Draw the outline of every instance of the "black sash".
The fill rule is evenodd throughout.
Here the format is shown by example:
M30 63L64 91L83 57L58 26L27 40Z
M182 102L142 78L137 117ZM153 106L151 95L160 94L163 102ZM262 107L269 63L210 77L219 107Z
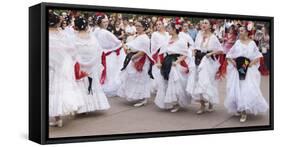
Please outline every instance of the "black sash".
M241 80L245 80L247 71L250 61L251 60L245 57L238 57L235 59L236 65L236 67L238 71L239 75L239 79Z
M203 52L199 50L195 50L195 63L197 67L201 62L202 58L207 54L211 52L212 51ZM214 59L213 55L212 58L213 59Z
M168 55L165 57L160 70L161 74L165 80L169 80L169 75L172 65L173 62L177 60L177 58L181 55L177 54L171 54L173 55Z
M154 63L151 62L149 67L148 74L152 80L153 78L154 80L154 77L152 73L152 67Z
M148 74L152 80L153 78L154 80L154 77L152 73L152 66L155 64L151 62L149 67ZM160 48L159 48L156 53L157 55L160 51ZM152 56L152 58L153 58L153 57Z
M123 63L123 66L121 70L122 72L125 68L126 70L126 68L131 60L132 56L136 54L138 52L131 52L127 54L125 59Z
M92 86L92 80L94 80L90 77L88 77L89 84L88 89L88 94L89 94L93 95Z
M123 63L123 66L121 70L122 72L125 68L126 70L126 68L130 62L133 55L134 55L138 52L131 52L127 54L125 59ZM152 67L153 63L150 63L149 70L148 71L148 75L149 75L151 79L154 79L152 72Z

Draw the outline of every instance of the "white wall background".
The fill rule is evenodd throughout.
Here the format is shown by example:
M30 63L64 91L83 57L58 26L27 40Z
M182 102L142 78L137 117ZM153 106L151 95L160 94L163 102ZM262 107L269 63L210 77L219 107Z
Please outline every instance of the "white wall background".
M208 135L185 136L179 137L171 137L148 139L141 139L114 141L81 143L67 144L70 146L109 146L113 145L126 147L153 146L226 146L232 147L237 146L269 146L280 143L281 131L280 118L280 99L281 93L278 91L280 78L280 67L277 66L281 61L278 57L281 53L280 32L281 27L280 22L281 18L280 11L280 5L278 1L260 0L235 0L231 1L223 0L166 0L164 3L164 0L73 0L70 2L67 0L50 0L49 2L54 2L80 4L114 6L142 8L160 9L207 12L253 15L275 16L275 45L275 96L275 131L267 131L240 133L235 133ZM27 140L28 128L28 7L41 2L40 0L17 0L8 0L1 3L0 16L0 101L0 146L4 147L9 146L26 146L30 147L39 145Z

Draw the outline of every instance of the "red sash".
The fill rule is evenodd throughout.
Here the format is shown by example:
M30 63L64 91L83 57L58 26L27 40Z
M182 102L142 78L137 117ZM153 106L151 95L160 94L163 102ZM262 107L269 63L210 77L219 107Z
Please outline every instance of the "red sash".
M156 53L152 55L153 60L156 62L158 61L158 57L159 55L157 51Z
M186 68L186 73L189 73L189 69L188 64L184 61L186 60L182 60L180 63L180 65Z
M157 62L159 59L160 63L163 63L164 59L164 55L163 54L159 54L161 55L158 55L158 59Z
M225 54L218 54L220 55L216 55L216 58L220 59L219 60L220 66L216 74L216 77L214 78L219 79L223 78L226 73L227 69L227 62Z
M135 67L137 71L141 72L143 69L144 64L146 60L146 55L145 55L141 57L138 61L134 63L134 67Z
M134 66L137 71L142 72L144 64L145 64L146 58L148 58L152 64L153 66L154 62L155 61L152 61L146 54L142 56L138 61L134 63Z
M265 76L269 75L269 70L267 68L265 64L264 57L261 57L260 60L260 65L259 70L262 75Z
M102 54L102 58L101 56L102 60L101 58L102 61L101 62L104 68L102 71L101 78L100 79L100 83L103 84L104 84L104 83L106 79L106 56L110 55L112 52L116 52L116 55L119 56L121 48L118 48L118 49L110 51L105 53L104 51Z
M77 80L81 79L87 76L89 75L84 71L81 71L80 69L80 65L77 61L74 66L75 78Z

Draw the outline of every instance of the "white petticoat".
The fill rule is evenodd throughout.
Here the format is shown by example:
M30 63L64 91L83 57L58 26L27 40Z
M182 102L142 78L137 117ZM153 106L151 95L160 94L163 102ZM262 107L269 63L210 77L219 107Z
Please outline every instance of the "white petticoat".
M89 94L88 90L89 82L87 77L82 79L78 81L77 82L79 86L79 88L82 94L82 98L84 102L84 105L79 109L78 113L91 112L99 110L106 110L110 108L110 106L106 96L105 96L104 92L103 92L98 79L96 75L95 77L93 74L92 79L92 94Z
M205 56L204 56L201 61L201 62L197 68L197 74L195 82L195 87L192 96L193 100L196 101L203 100L209 102L213 104L217 104L219 103L218 84L218 80L215 79L216 73L218 70L220 65L219 61L215 60L213 60L210 56L209 58Z
M81 94L75 81L74 72L74 63L70 55L63 50L61 49L56 49L54 50L50 49L49 54L49 117L61 116L68 115L72 112L79 110L80 107L84 104L82 100L81 99Z
M155 93L154 94L156 93L158 88L159 82L161 82L161 77L160 68L159 68L155 65L153 65L152 68L152 72L154 79L151 80L151 93Z
M172 66L171 69L169 76L169 80L164 80L163 76L159 75L161 76L161 80L158 85L157 93L154 102L159 108L164 109L170 109L174 107L177 103L180 107L187 107L191 102L191 96L187 94L185 90L187 81L188 75L185 68L180 65L175 65L177 66Z
M196 81L196 76L197 72L195 63L194 62L194 57L189 57L189 60L185 62L189 63L188 64L189 72L187 76L186 85L185 89L187 93L187 94L192 96L192 95L194 92Z
M256 114L266 112L268 109L268 105L261 92L260 87L260 82L261 78L260 73L258 70L258 65L254 65L248 68L245 80L239 80L239 75L237 69L230 63L229 62L227 69L227 93L226 98L224 104L230 113L233 113L245 111L248 113Z
M148 74L148 71L150 63L148 59L147 58L143 67L143 70L140 72L135 69L133 61L130 61L130 62L126 68L126 69L121 72L121 84L119 90L117 91L117 95L120 97L125 98L129 101L142 100L140 99L150 98L151 82L151 80Z
M107 66L106 70L107 70L106 74L106 78L105 82L102 86L102 88L104 92L108 97L112 97L117 95L117 91L120 86L121 82L120 76L121 70L122 66L123 68L123 63L125 59L126 56L124 51L122 48L120 51L120 54L117 56L116 52L112 52L110 55L106 56L106 66ZM103 66L101 69L103 70Z

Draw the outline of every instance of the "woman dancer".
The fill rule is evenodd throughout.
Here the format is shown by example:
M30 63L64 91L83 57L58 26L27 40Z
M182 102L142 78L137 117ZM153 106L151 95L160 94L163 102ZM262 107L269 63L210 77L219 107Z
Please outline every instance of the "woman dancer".
M247 29L244 26L239 28L239 38L234 45L230 50L226 56L230 64L228 65L227 70L227 93L225 102L225 106L230 113L234 113L237 115L241 115L240 122L245 122L247 118L247 114L256 114L266 112L268 108L268 105L263 96L260 89L260 82L261 76L258 70L260 58L263 56L259 51L258 48L253 40L249 38Z
M100 82L105 93L108 97L116 96L117 89L119 88L120 84L120 70L122 67L123 62L125 58L125 53L123 49L121 48L122 44L120 40L113 34L106 29L108 25L108 19L106 15L105 14L101 14L99 13L96 17L96 22L97 26L94 31L93 33L101 47L102 53L101 61L103 66L102 72L101 73Z
M99 82L100 72L102 66L100 61L102 52L101 48L97 40L88 30L88 20L82 17L79 18L74 21L75 27L77 32L75 41L76 53L75 75L80 89L83 94L83 100L85 104L77 113L85 113L92 112L98 110L105 110L110 108L108 101L103 91Z
M162 60L159 58L163 58L163 56L159 56L160 48L164 46L169 40L170 37L168 32L166 32L163 22L160 20L159 19L156 23L156 29L157 31L152 33L151 40L151 51L152 57L154 61L154 63L158 63L158 60ZM158 83L160 79L159 78L161 77L160 70L160 64L154 64L154 66L152 68L153 73L154 77L154 80L152 80L152 92L156 92Z
M117 93L118 95L119 96L125 98L129 101L135 101L138 102L134 104L135 107L139 107L144 105L148 102L148 98L150 98L151 82L150 76L148 74L151 62L151 60L149 56L150 52L149 50L150 48L150 42L149 38L145 33L145 32L148 27L148 23L145 21L140 21L136 23L137 37L133 40L128 43L123 45L123 47L127 52L127 56L125 61L124 62L124 66L122 69L121 77L122 79L122 83Z
M215 104L219 103L219 96L217 87L218 85L218 81L216 77L218 71L220 67L220 63L219 60L216 55L222 54L223 53L223 49L218 39L211 31L211 26L209 20L206 19L202 21L201 28L201 34L197 36L195 43L195 49L193 55L195 55L195 63L197 66L197 72L196 77L197 75L195 86L193 93L193 100L196 101L200 103L200 108L197 112L197 114L201 114L205 112L206 110L206 103L209 103L207 111L211 112L215 109L213 109L213 104Z
M71 40L64 33L59 30L59 24L60 20L59 16L53 13L54 12L49 12L48 16L49 32L49 108L50 126L54 126L63 127L63 122L62 117L71 114L73 114L78 111L81 106L83 105L83 101L81 101L81 94L75 81L74 71L73 69L74 65L74 61L72 56L73 50L74 52L74 47Z
M157 94L154 102L159 108L164 109L171 109L170 112L176 112L182 107L186 107L191 101L191 95L187 95L185 89L187 80L189 77L189 63L191 66L193 61L192 56L192 52L188 50L186 45L186 41L179 37L180 28L177 28L175 23L168 24L168 31L171 37L164 47L161 48L160 54L165 54L164 60L162 62L158 60L158 64L161 69L161 79L160 83L158 87ZM193 67L195 67L194 65L193 63Z

